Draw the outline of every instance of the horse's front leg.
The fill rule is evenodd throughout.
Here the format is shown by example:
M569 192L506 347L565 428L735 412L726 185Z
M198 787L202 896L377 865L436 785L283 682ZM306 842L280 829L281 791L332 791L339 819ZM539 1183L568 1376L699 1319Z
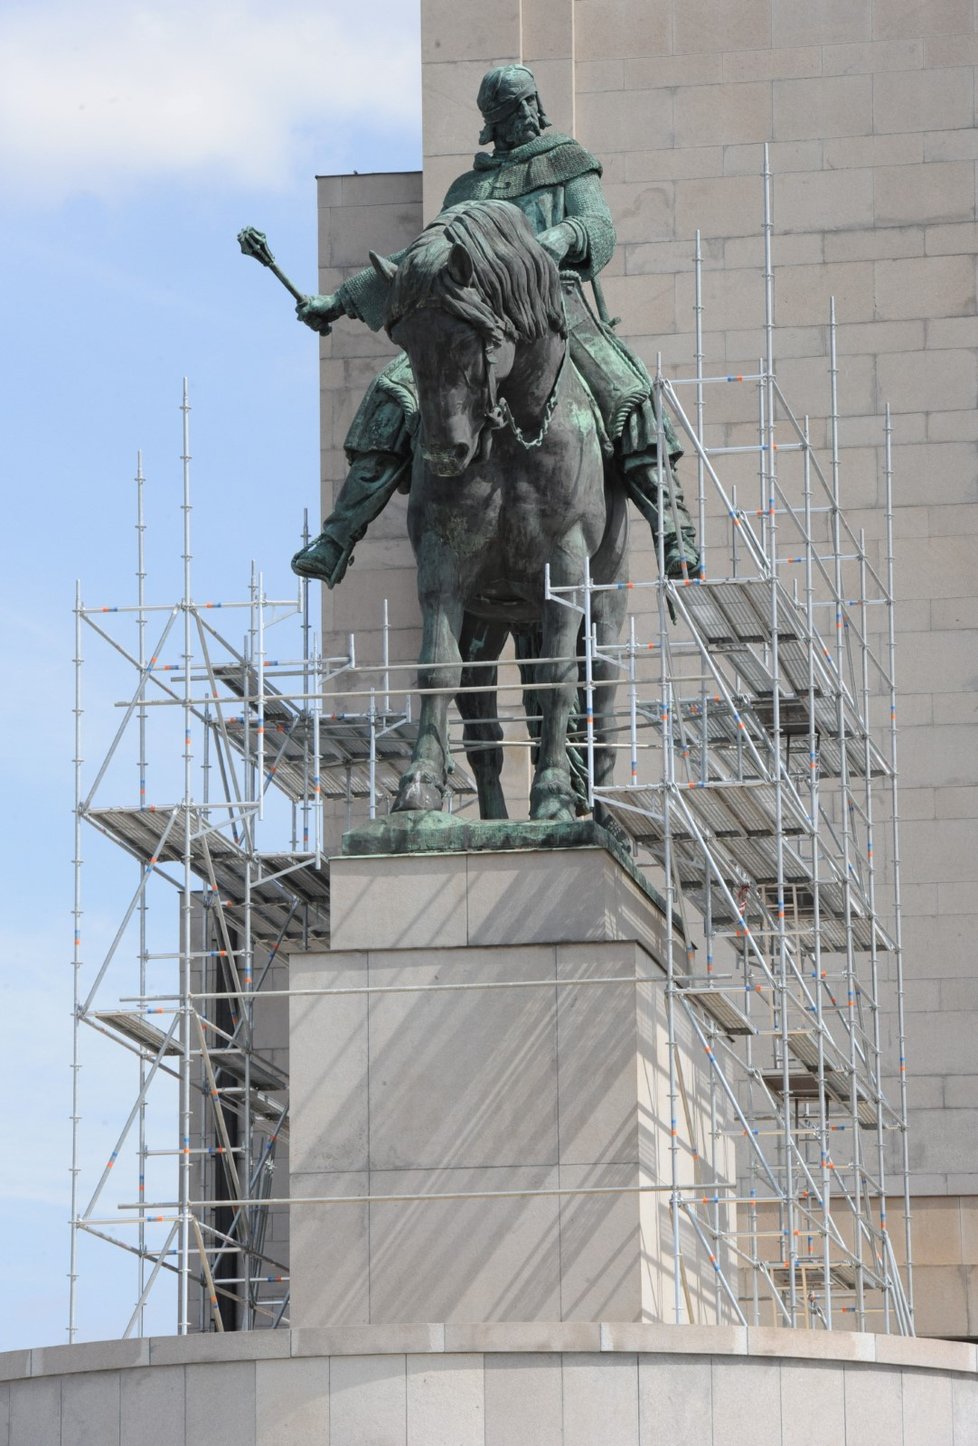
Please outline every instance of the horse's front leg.
M531 819L558 822L573 821L576 816L575 796L567 754L567 737L570 718L576 703L578 671L576 648L580 614L559 602L552 600L545 603L542 649L544 658L552 660L540 665L542 716L537 764L530 797ZM567 587L581 584L586 547L582 530L577 526L561 541L551 558L550 572L552 587Z
M422 592L418 581L424 622L417 685L423 690L418 735L411 761L401 780L392 811L429 811L441 809L447 784L449 758L447 713L450 697L460 687L461 657L458 643L462 619L462 604L456 593L436 590Z
M506 819L508 814L500 779L503 765L502 728L498 720L497 685L498 670L496 664L509 632L507 624L478 618L466 612L463 619L460 646L463 662L461 689L456 698L456 705L464 723L463 738L467 759L476 779L481 819Z

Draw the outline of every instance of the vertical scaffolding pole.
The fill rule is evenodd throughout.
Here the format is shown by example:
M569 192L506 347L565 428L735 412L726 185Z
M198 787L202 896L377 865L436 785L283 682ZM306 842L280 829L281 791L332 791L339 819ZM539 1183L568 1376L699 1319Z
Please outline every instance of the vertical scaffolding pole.
M79 1104L81 976L82 863L81 842L82 769L82 610L80 582L76 580L74 614L75 624L73 729L74 733L73 762L74 790L73 904L73 932L72 971L73 977L73 1041L72 1045L70 1206L71 1220L69 1270L69 1307L67 1333L69 1345L74 1342L77 1332L78 1236L79 1136L80 1123Z
M178 1267L178 1335L189 1331L191 1170L192 1088L192 1050L190 998L192 990L192 845L191 804L193 789L192 721L193 717L192 657L190 439L190 410L188 380L184 377L182 405L183 555L183 703L184 739L183 874L179 992L180 1028L179 1040L180 1054L179 1088L180 1140Z
M311 739L308 724L310 713L309 698L312 692L311 651L311 633L308 579L299 577L299 605L301 620L302 644L302 683L304 724L303 737L304 759L304 784L301 805L302 826L301 839L301 848L305 853L310 850L309 799L312 771L310 753ZM308 509L304 512L303 533L303 546L308 545L309 535Z
M782 793L781 738L781 687L779 657L779 604L775 448L776 430L774 372L774 285L772 251L773 227L769 146L765 143L763 153L764 325L765 355L761 368L761 396L760 471L762 482L761 509L763 526L762 544L770 559L770 641L772 677L770 763L774 785L775 854L776 866L776 980L780 991L779 1010L782 1087L783 1219L783 1262L788 1274L788 1309L791 1326L797 1322L797 1265L792 1126L792 1097L789 1044L788 946L785 930L784 836L784 802Z
M703 338L702 259L701 232L697 229L695 235L694 270L694 326L695 330L694 359L696 382L696 420L697 434L702 441L704 434L704 384L703 377L704 361ZM702 569L706 572L706 520L705 471L702 453L697 450L697 481L698 537Z
M894 520L891 409L886 404L884 427L884 460L887 594L887 631L890 699L889 711L892 854L894 901L894 954L896 974L900 1117L902 1144L903 1205L908 1307L912 1321L914 1308L913 1259L910 1210L910 1179L905 999L903 964L901 870L897 741L895 594L895 567L893 533Z
M265 600L263 574L260 570L258 576L257 641L256 674L257 696L257 815L259 820L263 819L266 782L265 754L266 750L265 725Z
M368 720L369 730L368 792L369 793L368 812L370 820L376 819L377 786L377 717L375 689L370 688Z
M824 994L821 947L820 867L819 813L820 809L819 748L816 713L815 651L811 643L807 650L808 680L807 712L808 722L809 807L811 823L811 866L813 917L812 964L817 1050L817 1112L818 1124L824 1318L825 1329L833 1330L831 1258L831 1162L825 1081L825 1025L823 1015ZM815 629L811 442L808 416L804 420L803 484L804 488L805 570L806 619L810 638L815 639Z
M874 1093L877 1170L881 1236L886 1234L886 1171L882 1094L882 1055L879 998L879 967L876 919L876 882L874 848L874 819L873 766L869 729L870 703L870 651L869 647L867 589L868 578L865 531L861 528L859 534L860 619L862 678L864 792L865 811L868 900L873 924L870 943L872 1085ZM892 1289L888 1282L890 1273L883 1240L881 1246L877 1267L884 1283L883 1296L884 1328L889 1331Z
M676 1003L675 954L673 934L674 893L672 849L673 723L668 641L669 603L664 557L664 521L663 504L667 450L664 422L661 357L657 356L654 388L655 412L657 423L657 514L658 612L660 665L660 714L662 741L663 866L665 875L666 998L670 1151L670 1200L673 1241L673 1310L675 1323L681 1323L683 1310L680 1189L678 1148L678 1043L676 1033ZM585 592L586 626L590 620L590 574Z
M137 655L139 671L138 760L139 808L145 811L147 799L147 710L145 706L146 672L145 631L146 627L145 596L146 571L145 562L144 479L142 467L142 453L138 451L136 478L137 519ZM147 1067L144 1054L139 1052L139 1082L141 1103L138 1124L138 1165L137 1198L141 1204L145 1199L147 1155L145 1088ZM145 1216L140 1210L137 1236L139 1252L137 1270L139 1308L136 1326L139 1337L144 1334L145 1314L143 1299L146 1280L146 1250L147 1242ZM139 996L145 996L147 988L147 895L145 887L140 890L138 910ZM141 874L145 866L139 864Z
M241 1186L249 1203L254 1197L253 1181L251 1059L254 1019L252 996L254 980L253 886L256 858L256 832L264 786L262 745L263 733L263 701L260 695L264 685L258 681L256 668L257 706L260 710L258 724L261 731L256 742L256 767L249 771L250 787L246 796L247 817L244 833L247 843L243 908L243 959L241 1013L235 1033L238 1046L243 1051L242 1096L239 1114L241 1150ZM255 1206L238 1202L236 1210L241 1284L239 1319L240 1329L251 1330L254 1322L252 1279L255 1267L251 1251ZM248 653L253 669L263 646L263 603L261 577L252 561L251 570Z
M857 1326L865 1329L862 1209L864 1187L858 1117L858 990L853 941L852 882L853 876L851 791L848 757L848 728L845 710L846 647L847 609L842 562L842 521L840 483L837 330L835 296L830 298L829 330L831 414L830 418L832 499L831 506L835 602L835 661L837 673L836 712L840 767L839 790L840 824L844 886L846 1009L850 1078L850 1105L852 1156L852 1187Z
M775 458L774 324L773 221L769 144L765 142L763 150L763 206L765 357L762 370L764 375L763 385L767 426L766 435L762 435L762 476L766 467L769 485L767 496L763 495L761 500L762 516L769 516L773 526ZM770 544L770 554L773 567L776 573L776 551L772 537Z
M594 638L593 631L590 558L585 554L584 569L583 621L585 657L586 749L587 771L587 801L589 809L594 807L594 791L595 738L594 719Z
M384 715L385 725L391 713L390 678L390 627L388 598L384 597L383 602L383 670Z

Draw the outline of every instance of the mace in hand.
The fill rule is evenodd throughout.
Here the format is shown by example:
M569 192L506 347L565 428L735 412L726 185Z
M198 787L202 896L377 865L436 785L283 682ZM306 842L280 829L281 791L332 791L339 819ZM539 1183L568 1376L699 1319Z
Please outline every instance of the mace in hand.
M278 266L268 244L265 234L253 227L246 227L238 233L238 240L242 253L255 259L270 270L295 299L297 318L322 335L330 335L331 324L342 312L342 308L325 307L321 304L326 299L308 295L300 291Z

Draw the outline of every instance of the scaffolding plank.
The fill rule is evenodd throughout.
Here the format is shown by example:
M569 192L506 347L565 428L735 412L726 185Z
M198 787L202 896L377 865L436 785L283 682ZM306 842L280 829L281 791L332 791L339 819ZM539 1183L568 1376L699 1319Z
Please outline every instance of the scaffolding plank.
M345 714L321 715L319 722L319 763L320 793L329 799L364 798L370 795L371 733L374 737L376 791L383 793L395 793L403 770L412 755L419 725L401 713L383 711L370 714ZM261 695L264 724L264 762L266 777L296 802L312 798L315 767L313 745L315 733L312 715L282 695L266 677ZM231 664L214 668L215 677L248 706L248 712L224 717L223 723L233 747L252 764L258 763L258 674L251 665ZM458 796L475 794L474 779L465 767L457 763L448 780L449 791Z
M329 799L369 798L371 789L370 764L370 718L351 715L321 718L319 726L320 792ZM308 714L297 714L289 721L266 725L264 756L266 777L297 803L312 797L314 772L314 723ZM399 716L396 722L382 716L374 721L378 731L375 765L375 787L377 794L394 794L412 753L418 724ZM257 738L253 719L248 726L243 714L225 719L228 738L239 753L253 763L257 763ZM457 797L475 794L474 780L465 765L457 761L448 778L448 790Z
M162 1053L164 1057L182 1055L182 1047L176 1038L167 1039L166 1032L149 1022L142 1012L123 1010L100 1010L92 1012L92 1017L154 1055ZM257 1055L251 1052L249 1069L252 1088L270 1091L288 1091L288 1081ZM208 1055L215 1069L220 1068L242 1084L245 1077L244 1052L237 1048L227 1047L208 1048Z
M757 1030L745 1013L728 997L727 991L715 986L706 985L700 986L680 981L678 987L684 999L693 1001L714 1020L723 1033L729 1036L753 1036L757 1034Z
M682 602L696 630L708 645L769 641L772 636L772 582L762 579L724 579L704 582L683 592ZM778 637L786 640L804 637L806 630L804 616L781 584L777 582L778 616Z
M288 1090L288 1080L272 1067L252 1052L248 1056L248 1071L252 1088L272 1092L284 1092ZM220 1069L243 1085L246 1074L245 1052L236 1047L226 1046L214 1046L208 1048L208 1056L215 1070Z
M847 1111L852 1110L853 1074L851 1067L843 1062L834 1041L823 1036L822 1051L823 1076L825 1093ZM789 1031L787 1042L789 1051L806 1067L817 1084L819 1061L819 1046L815 1032L808 1030ZM856 1117L861 1127L872 1128L877 1124L877 1108L869 1088L856 1077L855 1084Z
M824 1263L820 1260L802 1256L795 1262L794 1271L796 1285L804 1284L809 1287L824 1288ZM855 1291L855 1267L845 1262L830 1263L829 1276L835 1288L848 1292ZM768 1263L766 1269L776 1287L785 1289L789 1288L791 1280L791 1269L785 1266L782 1261Z
M182 1054L180 1042L175 1038L167 1039L166 1032L149 1023L143 1014L135 1011L111 1010L92 1011L92 1017L132 1042L156 1055L162 1050L163 1057Z
M691 786L683 794L685 804L709 832L719 837L739 833L752 837L774 836L777 832L777 787L774 782L762 779L724 779L716 778L702 785ZM780 788L781 830L786 836L806 833L810 827L809 817L794 787L786 780L782 780Z
M293 868L299 861L289 853L251 856L206 818L200 808L180 806L173 808L104 808L89 810L88 819L147 866L183 862L186 814L190 824L190 867L204 889L214 891L210 878L211 868L222 908L235 923L250 888L252 907L252 938L264 947L282 942L329 941L329 883L327 862L317 869L312 859ZM282 878L271 878L285 867L292 870ZM178 817L168 830L174 812Z

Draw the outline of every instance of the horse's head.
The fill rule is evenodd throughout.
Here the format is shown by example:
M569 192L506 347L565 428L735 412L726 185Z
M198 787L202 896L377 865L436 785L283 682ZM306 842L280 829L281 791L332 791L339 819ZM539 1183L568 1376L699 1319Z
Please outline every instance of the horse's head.
M392 283L387 315L387 334L408 353L417 385L422 425L421 453L432 472L441 477L458 477L477 459L487 459L493 433L502 423L496 387L511 374L521 344L552 334L556 342L565 329L557 269L518 209L505 202L472 202L443 211L407 252L399 268L373 257L376 268Z

